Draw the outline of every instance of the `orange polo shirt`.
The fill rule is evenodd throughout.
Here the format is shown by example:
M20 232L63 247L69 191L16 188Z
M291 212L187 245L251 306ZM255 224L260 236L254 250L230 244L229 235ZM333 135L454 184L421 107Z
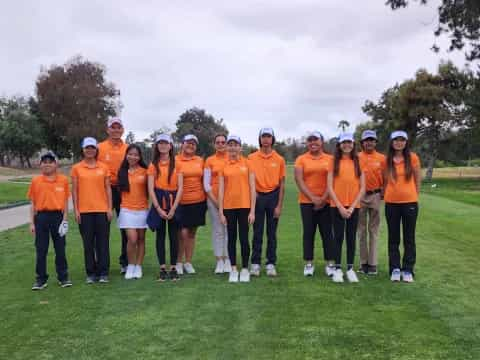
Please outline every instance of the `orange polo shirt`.
M265 154L259 150L248 156L249 163L255 174L256 186L256 191L265 193L270 192L278 188L281 180L285 178L286 173L285 159L274 150L269 154Z
M65 211L65 203L70 194L68 180L66 176L57 173L52 180L46 176L42 175L35 176L32 180L28 190L27 196L33 203L35 211Z
M71 177L77 179L77 200L78 202L77 206L80 213L101 212L106 212L109 210L108 205L107 194L105 188L105 179L110 177L108 165L96 160L95 166L91 168L83 160L72 166Z
M237 160L227 160L225 166L219 171L219 176L223 176L224 180L224 199L223 201L224 209L238 209L245 208L249 209L251 204L249 180L249 175L252 171L249 162L243 157L241 157Z
M333 190L335 194L340 202L344 207L348 207L352 205L355 199L359 194L361 185L360 178L356 176L355 172L354 161L349 158L341 158L339 165L339 172L337 176L333 176ZM336 205L331 199L330 202L331 207L336 207ZM356 208L360 208L360 201L356 206ZM333 174L333 163L332 161L331 171ZM363 171L362 167L360 164L361 171Z
M169 160L166 161L159 161L158 165L159 173L157 176L155 167L152 163L148 166L147 175L154 176L155 180L155 186L156 188L168 191L177 191L177 174L175 166L171 175L170 182L168 182Z
M387 183L384 196L384 201L390 203L403 203L418 202L418 194L416 188L415 179L413 175L407 182L405 175L405 165L403 160L398 163L394 162L395 170L396 170L397 180L395 180L389 177ZM412 169L419 168L421 166L419 157L415 153L411 153L411 157Z
M141 168L143 167L139 167L133 171L128 171L129 192L121 192L121 207L131 210L146 210L148 207L147 182L147 169Z
M111 185L117 185L118 181L118 171L125 156L128 145L122 141L118 144L114 144L108 139L98 144L98 160L102 162L108 166L110 174Z
M205 165L205 169L210 169L211 177L210 184L212 188L212 192L215 197L218 198L219 181L218 176L220 171L224 166L227 160L227 157L225 153L218 153L217 153L207 158Z
M315 196L323 196L327 188L327 178L329 170L333 161L333 157L329 154L323 153L317 157L313 156L308 152L296 158L295 164L295 168L299 168L303 169L303 179L306 186ZM306 204L311 204L312 202L307 196L300 191L298 198L299 203Z
M184 205L202 202L206 200L206 196L204 192L202 180L203 176L203 168L204 162L202 158L198 156L194 156L190 158L187 158L182 155L176 155L176 164L177 172L183 174L183 190L182 197L180 201L180 204Z
M361 167L365 170L365 175L366 191L370 191L383 188L383 172L386 166L386 159L384 155L374 150L373 153L361 152L358 155L360 161Z

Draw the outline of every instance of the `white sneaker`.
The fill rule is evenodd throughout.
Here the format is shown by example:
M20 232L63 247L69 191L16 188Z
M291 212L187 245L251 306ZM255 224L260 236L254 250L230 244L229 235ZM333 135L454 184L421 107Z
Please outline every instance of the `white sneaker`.
M225 259L224 261L224 265L223 272L226 273L230 273L232 270L231 264L229 259Z
M131 265L129 264L126 268L126 270L124 278L128 280L133 279L134 277L135 265Z
M261 268L259 264L252 264L251 266L250 273L251 275L256 276L260 276L260 272Z
M350 283L358 283L359 281L359 280L354 270L352 269L351 269L346 272L346 274L347 278Z
M224 273L224 261L222 260L218 260L216 266L214 273L216 274L220 274Z
M277 274L276 269L274 264L269 264L267 265L266 266L266 272L267 276L273 277L277 276Z
M310 263L309 263L304 266L304 276L313 276L314 272L314 265Z
M184 269L187 274L195 274L196 272L191 263L185 263L183 266Z
M241 282L250 282L250 274L247 268L243 268L240 273L239 280Z
M336 283L342 283L344 282L343 275L343 271L340 269L336 269L332 277L332 281Z
M399 282L401 279L401 273L400 269L396 268L397 269L393 269L390 280L393 282Z
M413 275L411 272L405 271L401 273L403 280L403 281L407 283L411 283L414 282Z
M177 274L179 275L183 275L183 263L179 262L177 262L176 266Z
M134 274L134 278L139 279L141 279L143 276L142 266L140 265L135 265Z
M233 268L229 275L229 282L232 283L237 283L239 280L239 274L237 270L233 270Z
M325 268L325 272L328 277L332 277L333 276L335 271L335 267L331 265L326 265Z

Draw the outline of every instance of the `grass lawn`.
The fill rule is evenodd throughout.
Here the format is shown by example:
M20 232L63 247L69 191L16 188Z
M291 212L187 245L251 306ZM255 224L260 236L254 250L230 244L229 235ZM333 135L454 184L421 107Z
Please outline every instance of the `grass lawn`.
M7 182L0 182L0 206L3 206L27 200L26 195L28 188L29 184L22 184Z
M271 280L264 275L248 284L228 284L226 276L214 276L209 227L200 229L194 263L199 274L185 277L177 284L155 282L157 267L152 233L148 234L148 245L143 280L125 282L118 273L119 236L112 224L111 253L112 273L110 285L84 285L82 247L77 228L71 223L67 250L73 287L64 290L56 286L52 250L49 257L50 282L47 290L32 293L30 287L34 279L34 246L26 226L0 233L0 264L3 274L0 302L2 317L0 352L7 359L177 359L304 359L480 359L480 281L477 272L477 260L480 253L479 228L474 219L480 219L480 207L428 194L422 195L417 242L418 265L416 282L412 284L393 284L388 280L386 257L386 225L382 222L380 248L380 275L374 278L361 277L359 284L334 284L322 273L321 246L317 243L317 272L313 278L303 278L303 270L300 221L295 190L290 178L282 220L279 229L278 263L279 277Z
M469 204L480 206L480 177L476 178L435 178L430 182L424 182L422 185L422 190L424 193L439 196Z

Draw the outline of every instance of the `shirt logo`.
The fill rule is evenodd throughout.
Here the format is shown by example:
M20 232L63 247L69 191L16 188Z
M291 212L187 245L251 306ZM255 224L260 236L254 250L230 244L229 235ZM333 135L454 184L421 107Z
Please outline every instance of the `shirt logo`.
M108 152L105 157L105 160L108 161L110 160L110 155Z
M57 186L56 188L55 186L55 191L58 192L64 192L64 188L59 186Z
M96 172L97 175L103 175L104 173L102 169L98 169Z
M277 167L278 166L277 163L271 163L271 167Z
M245 172L249 169L246 168L248 167L242 166L238 168L241 170L239 171Z

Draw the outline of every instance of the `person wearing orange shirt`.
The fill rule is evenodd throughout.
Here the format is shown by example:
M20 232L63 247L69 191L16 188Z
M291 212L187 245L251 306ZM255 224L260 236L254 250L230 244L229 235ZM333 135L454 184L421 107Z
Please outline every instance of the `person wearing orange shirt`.
M98 145L96 139L87 137L82 140L83 160L73 165L71 172L72 184L72 195L76 222L78 223L84 246L85 269L87 275L86 284L92 284L97 281L101 283L108 283L110 261L109 248L109 240L110 222L112 218L112 200L109 168L103 163L97 160L98 152Z
M386 162L387 166L384 174L385 184L385 192L384 196L385 206L385 214L388 230L388 241L389 265L391 280L396 282L402 280L409 283L414 281L414 269L416 257L415 231L418 212L418 201L421 179L421 168L419 156L409 150L408 136L405 131L393 131L390 137ZM402 225L404 250L402 263L400 267L400 224Z
M68 268L65 251L66 240L65 236L68 230L68 221L67 223L68 209L69 187L67 176L57 173L57 160L55 154L49 151L43 154L40 159L40 163L41 175L35 176L30 184L27 195L31 202L30 217L30 232L35 235L36 261L36 280L32 287L32 290L41 290L47 287L47 282L48 278L46 261L49 247L49 235L51 236L55 252L55 262L58 282L61 287L66 287L73 286L68 276Z
M219 214L221 223L227 226L228 234L228 252L232 268L229 277L229 282L250 282L250 274L248 270L250 251L248 239L249 225L253 224L255 220L255 204L256 200L255 187L255 175L249 164L248 160L241 156L241 140L238 136L230 135L227 139L227 145L228 159L219 174ZM236 252L237 226L241 246L242 268L239 275L236 262Z
M377 242L379 233L380 217L380 206L383 195L383 174L386 164L384 155L376 151L377 137L375 130L366 130L362 132L360 144L363 150L358 154L361 166L365 171L366 192L361 201L361 207L359 211L358 231L360 250L360 267L359 271L365 274L373 275L377 275Z
M358 278L353 268L355 253L355 247L360 201L365 192L365 175L362 169L356 152L353 134L347 133L342 133L339 137L335 152L333 165L328 174L328 189L330 197L330 204L332 213L333 231L335 242L335 253L336 269L332 277L333 282L343 282L343 273L341 268L342 244L345 236L347 248L347 270L346 275L349 282L358 282Z
M231 270L231 265L228 256L228 239L226 226L220 222L218 207L218 174L225 164L227 159L226 150L226 135L222 134L217 134L214 138L215 154L207 158L204 169L203 184L205 192L207 196L207 205L210 216L212 227L212 242L214 253L216 260L215 274L229 273Z
M127 148L125 158L122 163L118 172L118 187L121 194L121 207L118 219L118 225L120 229L125 229L127 236L127 248L128 264L124 279L140 279L143 275L142 266L145 253L145 234L147 226L146 222L148 211L147 176L147 167L142 157L142 152L140 147L135 144L130 144Z
M304 276L313 276L314 272L314 245L316 230L318 225L322 241L324 259L326 263L325 270L327 276L332 276L334 271L334 250L332 232L332 225L327 186L327 177L332 161L332 156L324 152L324 139L321 133L317 131L313 131L307 135L307 145L308 151L296 159L294 173L297 186L299 190L299 200L303 229L303 257L305 262L304 271Z
M153 158L148 170L148 188L150 197L152 201L152 205L148 214L147 221L150 229L156 232L156 246L157 256L160 266L160 271L157 281L163 282L170 278L171 282L179 279L177 271L178 243L178 225L175 216L176 210L182 195L183 183L183 175L176 172L173 141L169 134L159 134L156 138L153 150ZM166 238L167 224L170 244L170 268L168 274L166 267L165 244Z
M197 227L205 225L206 206L206 197L203 187L203 174L204 162L202 158L196 155L198 143L198 139L195 135L189 134L184 136L182 144L182 153L176 157L176 168L178 173L182 174L183 178L183 184L182 195L179 206L176 213L177 220L179 224L179 248L177 266L177 270L178 274L182 275L184 270L188 274L195 274L195 270L192 264L192 259L195 246ZM185 257L185 263L182 262Z
M128 145L124 143L121 138L124 132L123 124L120 118L116 117L111 117L107 123L107 131L108 137L105 141L98 143L98 160L107 165L110 171L111 181L112 205L115 210L118 219L120 209L121 195L118 186L118 180L117 175L121 164L125 157L126 150ZM119 259L121 274L125 274L128 262L127 253L127 238L125 229L120 229L121 239L121 253Z
M267 246L266 253L266 270L267 276L277 276L276 267L277 229L279 218L281 214L285 189L285 180L286 168L284 158L277 153L272 147L275 142L274 132L272 128L262 128L259 133L259 150L249 155L248 160L255 174L256 186L256 199L254 233L252 245L251 268L250 275L259 276L261 267L261 258L264 227L266 221Z

